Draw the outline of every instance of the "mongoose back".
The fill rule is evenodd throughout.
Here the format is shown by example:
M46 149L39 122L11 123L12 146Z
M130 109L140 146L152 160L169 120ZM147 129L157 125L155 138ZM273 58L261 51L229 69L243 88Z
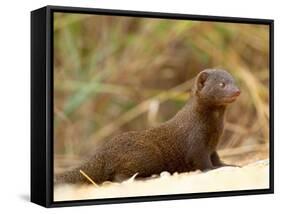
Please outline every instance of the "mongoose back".
M156 127L141 131L132 131L121 134L111 139L110 141L102 143L89 160L78 168L62 174L55 176L55 183L90 183L80 172L82 169L95 183L101 183L105 181L115 181L119 182L129 178L137 173L137 178L141 178L148 177L155 174L159 174L163 171L167 171L171 173L178 172L186 172L196 170L205 170L212 169L225 165L220 159L216 151L218 143L224 127L224 117L226 106L236 100L240 93L240 91L235 84L233 77L226 71L219 69L207 69L202 71L197 75L194 86L192 96L183 108L172 118L166 122Z

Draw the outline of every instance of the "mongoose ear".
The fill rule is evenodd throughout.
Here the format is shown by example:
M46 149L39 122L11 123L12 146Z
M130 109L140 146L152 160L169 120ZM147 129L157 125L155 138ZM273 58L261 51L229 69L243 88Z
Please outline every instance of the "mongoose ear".
M203 71L199 73L196 79L196 91L199 91L203 88L208 77L208 75L207 71Z

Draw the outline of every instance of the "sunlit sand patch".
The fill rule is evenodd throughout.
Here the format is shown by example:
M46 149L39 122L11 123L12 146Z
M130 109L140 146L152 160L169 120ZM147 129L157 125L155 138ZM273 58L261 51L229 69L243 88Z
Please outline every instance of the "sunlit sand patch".
M167 172L163 172L158 176L154 176L153 178L142 180L135 180L135 175L126 181L121 183L105 182L101 185L97 186L93 185L60 185L55 187L54 192L54 200L58 201L92 199L126 197L138 196L161 195L186 193L209 192L237 190L258 189L262 189L269 188L269 161L267 158L266 160L258 161L247 165L243 167L224 167L206 172L197 171L188 173L175 173L172 175Z

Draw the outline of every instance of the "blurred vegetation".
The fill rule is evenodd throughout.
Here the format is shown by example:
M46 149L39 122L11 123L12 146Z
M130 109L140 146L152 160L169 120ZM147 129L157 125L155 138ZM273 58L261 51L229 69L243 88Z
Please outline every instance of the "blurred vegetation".
M261 144L267 145L269 140L269 105L269 27L265 25L255 25L231 23L173 20L77 14L68 14L56 13L54 20L54 76L55 154L78 155L87 156L96 143L105 141L118 133L133 130L141 130L158 124L171 118L188 100L193 81L197 73L206 68L221 67L232 73L241 89L242 93L238 100L230 106L227 114L225 130L220 147L237 147L242 145Z

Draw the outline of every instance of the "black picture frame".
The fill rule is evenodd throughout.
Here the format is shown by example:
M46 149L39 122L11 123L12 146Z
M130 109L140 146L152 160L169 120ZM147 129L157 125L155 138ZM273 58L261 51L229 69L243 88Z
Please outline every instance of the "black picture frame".
M47 6L31 12L31 201L45 207L54 207L116 203L137 202L197 198L218 197L261 194L274 193L274 84L274 21L269 19L259 19L232 17L209 16L151 12L99 9L74 7L52 6ZM53 12L108 15L171 19L222 22L255 24L268 25L270 29L270 66L270 89L270 118L269 122L270 130L270 188L266 189L235 191L230 191L186 194L166 195L138 197L119 198L84 200L72 201L54 202L53 197L53 118L53 54Z

